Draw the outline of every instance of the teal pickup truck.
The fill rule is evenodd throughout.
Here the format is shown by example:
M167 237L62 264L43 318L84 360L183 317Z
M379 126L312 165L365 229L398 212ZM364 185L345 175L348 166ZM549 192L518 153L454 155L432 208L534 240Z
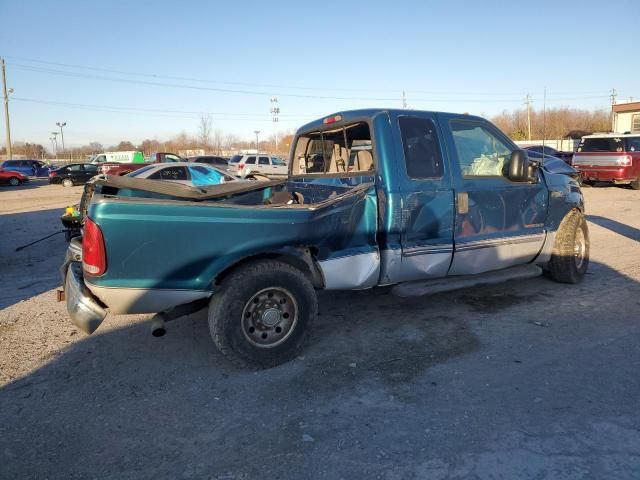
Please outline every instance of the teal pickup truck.
M589 240L582 192L574 179L531 159L489 121L470 115L403 110L370 109L338 113L307 124L296 133L289 157L289 178L279 181L236 183L203 188L125 177L101 177L87 185L81 207L84 219L82 240L73 239L62 269L68 311L74 323L86 333L94 332L109 312L114 314L155 313L151 332L159 335L165 332L164 322L207 307L211 338L224 355L239 365L264 368L285 362L299 353L315 319L317 307L316 290L365 289L390 284L398 295L411 295L538 275L545 271L555 281L575 283L582 279L589 262Z

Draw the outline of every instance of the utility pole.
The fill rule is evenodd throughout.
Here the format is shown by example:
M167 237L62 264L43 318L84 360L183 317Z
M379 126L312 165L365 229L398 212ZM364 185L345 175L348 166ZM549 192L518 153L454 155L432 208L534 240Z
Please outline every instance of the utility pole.
M9 103L9 93L13 93L13 89L7 90L6 81L6 75L5 60L1 59L2 80L3 84L4 106L5 117L6 135L6 143L7 159L12 159L12 150L10 130Z
M616 103L617 92L615 88L613 88L610 93L611 104L612 106L610 116L611 126L612 132L615 132L617 128L616 127L615 123L616 118L613 111L613 107Z
M278 98L274 96L270 98L271 107L270 112L272 116L272 120L274 128L275 142L275 149L277 154L278 148L278 136L277 132L276 125L279 120L278 116L280 113L280 109L278 106Z
M528 132L528 140L531 141L531 115L530 117L531 109L531 104L533 103L530 94L527 94L525 98L525 102L524 102L527 107L527 112Z
M66 122L56 122L56 124L60 129L61 138L62 142L62 151L64 155L65 149L65 144L64 140L63 127L66 126Z
M403 109L407 109L407 103L406 94L404 90L402 92L402 107Z
M260 131L261 130L255 130L254 132L256 136L256 156L259 152L259 149L258 144L259 146L258 138Z
M616 104L617 91L614 87L610 92L610 96L611 102L612 105Z

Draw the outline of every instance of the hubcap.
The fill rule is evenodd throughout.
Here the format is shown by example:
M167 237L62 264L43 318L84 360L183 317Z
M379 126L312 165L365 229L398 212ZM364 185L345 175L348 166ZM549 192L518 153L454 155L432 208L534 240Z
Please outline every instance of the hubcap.
M243 310L241 323L244 336L252 345L262 348L270 348L279 345L289 337L297 323L298 315L297 304L294 297L288 290L278 287L270 287L262 290L253 295L247 302Z
M580 269L584 263L586 255L586 241L583 229L582 228L578 228L575 235L574 252L575 266L576 264L577 269Z

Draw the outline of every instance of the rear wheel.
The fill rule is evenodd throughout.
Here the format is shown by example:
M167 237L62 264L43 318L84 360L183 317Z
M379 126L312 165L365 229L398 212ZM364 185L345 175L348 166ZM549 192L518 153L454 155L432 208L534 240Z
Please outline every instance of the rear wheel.
M65 179L62 181L62 185L65 187L72 187L73 185L73 183L71 179Z
M637 180L630 183L630 187L634 190L640 190L640 179Z
M551 259L548 266L548 270L551 277L556 281L564 283L577 283L582 280L587 270L589 262L589 234L587 224L583 214L579 210L574 210L565 216L556 234L555 242Z
M20 180L16 177L10 177L9 180L9 184L12 186L17 186L20 184Z
M292 359L301 351L316 316L317 300L313 286L303 273L294 267L279 261L265 260L239 267L225 278L210 302L208 317L210 332L214 342L223 355L238 366L258 368L270 368Z

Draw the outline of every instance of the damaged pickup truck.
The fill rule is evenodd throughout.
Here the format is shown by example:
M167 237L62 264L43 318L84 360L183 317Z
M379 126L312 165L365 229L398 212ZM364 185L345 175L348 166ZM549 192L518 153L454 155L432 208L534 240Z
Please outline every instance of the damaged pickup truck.
M310 123L298 130L291 149L288 180L226 184L202 188L126 177L102 177L87 185L82 205L84 217L83 238L72 240L63 268L66 302L71 319L82 331L93 333L109 312L115 314L154 313L152 333L164 334L164 322L206 307L212 340L226 357L240 365L267 369L297 356L317 315L316 290L364 289L390 284L397 295L419 294L539 275L546 271L553 280L576 284L588 269L589 240L582 193L575 180L531 159L490 122L474 116L416 111L372 109L339 113Z

